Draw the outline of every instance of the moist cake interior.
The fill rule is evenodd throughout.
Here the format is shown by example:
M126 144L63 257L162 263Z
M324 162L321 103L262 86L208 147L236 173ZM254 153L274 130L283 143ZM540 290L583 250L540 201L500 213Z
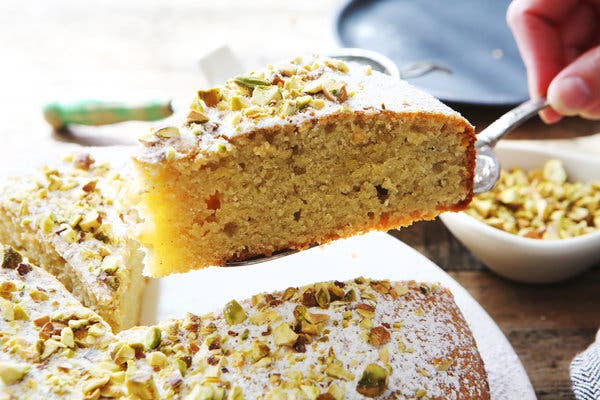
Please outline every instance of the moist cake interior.
M286 124L233 137L223 151L214 153L200 163L185 159L163 164L157 169L145 169L146 179L152 184L145 200L155 225L148 230L157 268L168 265L171 272L180 272L206 265L217 265L223 262L222 254L234 254L237 259L290 247L305 247L316 241L321 242L373 229L388 229L407 225L418 219L430 219L443 210L458 208L468 200L472 176L469 136L464 133L468 127L458 119L436 118L426 113L407 113L400 115L386 111L378 113L342 113L296 125ZM151 275L162 275L160 270L150 270ZM198 265L189 265L193 259Z

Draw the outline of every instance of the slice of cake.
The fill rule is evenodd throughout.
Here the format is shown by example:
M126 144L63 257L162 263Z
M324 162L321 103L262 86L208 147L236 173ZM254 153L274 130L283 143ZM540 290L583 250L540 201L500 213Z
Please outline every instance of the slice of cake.
M274 66L232 79L220 87L199 91L185 124L160 128L142 139L146 149L135 159L145 182L145 203L150 222L145 239L153 254L146 271L152 276L160 276L275 252L287 248L300 248L372 230L386 230L407 225L416 220L433 218L442 211L463 209L472 197L475 137L472 126L462 117L432 97L403 82L361 66L323 58L316 58Z
M127 174L127 169L114 170L106 163L96 163L89 154L79 154L51 167L46 167L35 174L4 180L0 187L0 241L9 244L22 251L33 262L45 268L61 282L85 305L99 314L117 331L135 325L138 319L144 282L142 275L144 253L131 230L139 221L136 211L127 205L132 176Z
M52 276L43 270L31 264L12 248L0 246L0 342L0 399L99 399L99 386L106 387L105 393L116 393L118 397L124 397L118 368L114 368L107 355L109 346L115 339L108 324L98 315L82 305Z
M213 400L306 399L489 399L489 390L484 366L471 333L449 291L438 286L412 282L373 281L362 278L345 282L325 282L268 294L260 294L239 303L233 300L217 312L200 317L191 314L150 327L137 327L112 335L108 326L98 315L83 306L51 275L30 264L11 248L3 248L0 273L0 393L11 399L94 399L103 398Z

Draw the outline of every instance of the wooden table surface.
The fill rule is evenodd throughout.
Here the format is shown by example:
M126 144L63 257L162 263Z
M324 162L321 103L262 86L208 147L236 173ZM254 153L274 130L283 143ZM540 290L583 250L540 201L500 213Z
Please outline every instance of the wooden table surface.
M139 123L130 123L103 129L80 129L67 136L54 135L41 118L41 105L48 100L86 97L122 98L169 97L188 99L204 82L197 69L198 58L217 45L227 44L251 67L297 54L325 51L336 46L332 33L332 16L341 0L328 1L312 0L305 1L231 0L217 2L205 0L104 0L90 3L78 0L3 0L0 4L0 89L2 93L2 122L0 126L0 163L8 163L16 157L27 158L33 145L42 148L60 146L65 140L87 144L130 143L146 126ZM418 223L392 234L415 248L447 271L475 297L501 327L523 362L540 399L573 399L568 374L569 363L573 356L591 343L600 323L600 268L596 268L568 282L543 287L513 283L491 273L479 262L437 221ZM532 121L512 134L512 138L541 140L571 138L568 142L560 141L547 143L600 152L600 123L570 119L558 125L547 127L538 121ZM503 113L502 109L469 107L460 109L479 129Z

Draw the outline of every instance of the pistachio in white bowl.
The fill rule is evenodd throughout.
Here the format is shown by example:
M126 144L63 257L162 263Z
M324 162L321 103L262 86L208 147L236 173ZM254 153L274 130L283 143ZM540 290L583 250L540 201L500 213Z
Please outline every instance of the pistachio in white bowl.
M578 236L573 236L550 229L550 234L545 235L546 239L525 237L496 228L464 212L442 214L441 219L451 232L483 263L500 275L513 280L530 283L549 283L567 279L578 274L591 267L600 264L600 229L588 229L584 232L577 232ZM542 169L548 160L561 160L570 182L600 183L600 157L569 151L553 149L538 145L505 141L500 143L496 148L503 169L508 170L517 166L525 171ZM600 208L599 204L590 204L589 209Z

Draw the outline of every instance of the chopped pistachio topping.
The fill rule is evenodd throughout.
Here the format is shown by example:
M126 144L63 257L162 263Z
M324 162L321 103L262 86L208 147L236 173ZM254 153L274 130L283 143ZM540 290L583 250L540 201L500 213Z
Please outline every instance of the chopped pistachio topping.
M166 127L160 128L154 131L155 135L161 138L172 138L177 137L181 134L178 128L173 126L168 126Z
M365 369L356 387L357 392L367 397L373 398L382 394L387 389L388 372L385 368L375 364L369 364Z
M155 326L148 329L146 333L145 341L145 345L147 349L154 349L158 347L160 345L161 341L161 329Z
M226 321L229 325L235 325L241 323L246 320L247 316L244 310L238 302L233 300L225 305L223 313Z
M212 133L222 124L230 125L236 131L242 130L245 122L253 123L258 120L271 117L287 118L308 109L321 110L331 103L342 104L349 98L347 84L343 76L349 72L348 66L343 61L326 59L319 60L303 65L293 62L276 66L270 66L265 70L237 77L228 81L221 87L197 91L197 97L191 105L187 120L188 126L193 124L192 133L198 135L208 132ZM156 143L152 138L144 142L149 145ZM231 112L240 112L234 117L229 117Z
M19 363L12 361L0 361L0 378L4 383L6 385L10 385L15 383L19 381L29 372L30 366L24 363Z
M234 77L234 81L239 84L250 88L254 88L262 86L270 86L271 84L272 83L264 79L258 77L248 76L240 76L235 78Z
M275 328L273 332L273 338L276 345L283 346L291 346L295 343L298 338L298 334L293 331L287 323L282 323Z
M205 90L198 90L197 93L198 99L202 100L206 105L208 107L213 107L219 103L220 99L220 89L218 88L211 88L213 89Z
M6 268L15 269L22 261L22 256L11 247L7 246L3 248L2 268Z
M600 183L568 182L566 171L560 160L552 159L546 162L543 168L526 172L519 168L514 168L508 171L502 169L500 179L491 191L475 196L466 213L491 226L520 236L536 239L562 239L574 237L597 231L600 227Z

